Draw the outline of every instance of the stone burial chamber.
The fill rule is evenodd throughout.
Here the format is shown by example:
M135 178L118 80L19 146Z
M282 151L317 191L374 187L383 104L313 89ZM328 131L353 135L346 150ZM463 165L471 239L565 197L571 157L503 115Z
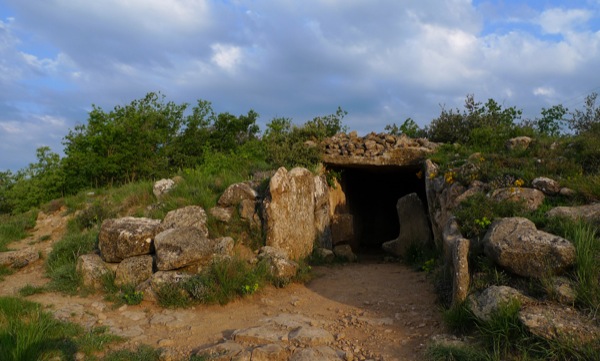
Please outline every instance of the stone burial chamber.
M323 161L330 178L334 178L334 184L330 191L331 228L333 245L349 244L354 252L363 253L370 253L382 250L403 257L406 246L415 241L424 244L431 241L431 233L429 224L423 165L424 159L435 149L435 145L423 139L411 139L406 137L372 133L360 138L353 132L349 134L339 134L329 139L325 145Z

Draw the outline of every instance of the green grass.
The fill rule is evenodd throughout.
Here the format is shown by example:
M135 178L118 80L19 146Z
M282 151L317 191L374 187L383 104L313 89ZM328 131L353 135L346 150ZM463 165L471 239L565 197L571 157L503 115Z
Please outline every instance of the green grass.
M2 281L4 280L4 276L7 276L13 274L14 272L11 268L4 266L0 266L0 281Z
M42 286L43 287L38 286L34 286L30 284L27 284L19 290L19 294L24 297L25 297L46 292L46 288Z
M595 227L589 224L580 222L571 226L567 234L567 238L572 241L576 249L576 262L574 274L576 281L577 300L585 307L590 309L595 313L600 310L600 238Z
M489 355L483 350L474 346L464 345L432 344L427 348L426 353L427 360L432 361L486 361L490 360Z
M117 342L120 338L106 333L106 328L96 328L86 332L82 327L71 323L59 321L53 318L51 314L42 310L39 304L13 297L0 297L0 353L3 361L20 361L57 359L73 360L77 352L82 352L87 355L100 350L106 343Z
M8 251L8 245L13 242L28 237L28 231L34 227L37 217L37 213L33 211L22 213L23 214L14 215L0 214L0 251Z
M51 280L48 286L49 289L72 294L76 293L81 285L81 277L76 271L76 266L77 258L81 255L91 253L96 247L98 230L96 229L80 232L73 231L73 227L69 227L70 231L65 235L63 239L57 242L54 246L46 261L46 272Z

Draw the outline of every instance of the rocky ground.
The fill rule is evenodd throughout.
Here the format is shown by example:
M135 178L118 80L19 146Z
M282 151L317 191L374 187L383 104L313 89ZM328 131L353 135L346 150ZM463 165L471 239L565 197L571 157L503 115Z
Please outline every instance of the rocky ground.
M98 294L83 297L49 293L33 295L27 298L42 304L58 318L78 323L86 327L105 325L114 333L128 338L126 342L109 346L114 348L133 347L146 344L163 349L163 360L174 360L201 351L216 351L222 354L228 351L256 359L292 359L329 359L336 356L348 360L419 360L430 337L444 331L433 288L425 273L415 272L400 263L383 263L378 256L369 256L351 264L314 267L315 279L307 284L294 284L282 289L270 287L224 306L198 306L187 309L164 309L146 301L139 305L116 307ZM13 249L30 247L46 255L65 229L66 221L61 212L50 215L40 214L36 227L29 238L12 245ZM25 285L41 286L48 281L44 276L43 259L27 266L0 282L0 295L14 295Z

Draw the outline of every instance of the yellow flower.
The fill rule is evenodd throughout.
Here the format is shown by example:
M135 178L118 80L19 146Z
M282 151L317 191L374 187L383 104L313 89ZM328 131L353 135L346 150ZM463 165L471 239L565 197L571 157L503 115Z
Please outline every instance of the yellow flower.
M524 181L522 179L518 179L514 181L514 185L519 188L523 186L524 185Z
M416 175L418 179L422 179L423 175L423 173L424 172L420 171L416 173Z

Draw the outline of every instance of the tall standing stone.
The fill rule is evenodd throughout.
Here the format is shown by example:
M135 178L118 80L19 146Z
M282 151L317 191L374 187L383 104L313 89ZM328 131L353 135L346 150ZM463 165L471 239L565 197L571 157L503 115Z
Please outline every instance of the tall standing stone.
M314 190L315 186L314 177L311 172L304 168L295 168L289 171L282 167L274 175L270 180L268 194L265 200L266 235L266 245L285 250L292 261L307 257L312 251L314 242L316 238L315 215L315 203Z
M427 246L431 241L429 222L424 209L422 202L416 193L412 193L399 199L396 206L398 214L400 227L399 236L394 240L384 243L383 247L385 251L392 253L398 256L403 256L410 245L416 245L422 247Z

